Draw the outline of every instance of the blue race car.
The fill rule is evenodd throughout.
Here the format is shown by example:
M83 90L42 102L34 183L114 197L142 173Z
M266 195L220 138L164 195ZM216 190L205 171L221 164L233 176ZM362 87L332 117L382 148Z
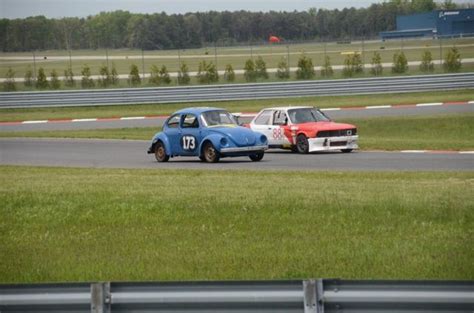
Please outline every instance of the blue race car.
M197 156L203 161L211 163L218 162L221 157L228 157L247 156L253 161L259 161L264 157L264 152L268 147L268 141L265 135L251 130L247 128L239 126L234 118L230 113L223 109L215 108L187 108L174 113L165 121L162 132L157 133L153 138L151 145L147 152L155 155L157 162L164 162L168 161L170 157L181 156Z

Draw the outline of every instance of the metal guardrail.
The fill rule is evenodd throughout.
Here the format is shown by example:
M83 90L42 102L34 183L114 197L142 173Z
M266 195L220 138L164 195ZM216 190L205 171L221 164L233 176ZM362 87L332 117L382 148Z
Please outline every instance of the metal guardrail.
M472 313L474 309L474 281L369 281L326 279L290 281L185 282L135 283L50 284L28 285L0 285L0 312L75 312L108 313L123 312L261 312L338 313L375 312L444 312L461 312Z
M459 74L450 74L388 77L330 80L322 80L270 83L213 85L203 86L145 88L107 89L64 91L14 92L0 92L0 108L51 107L134 104L194 102L202 102L236 100L266 99L291 97L341 95L354 94L374 94L400 92L410 92L453 89L474 88L474 73L463 73Z

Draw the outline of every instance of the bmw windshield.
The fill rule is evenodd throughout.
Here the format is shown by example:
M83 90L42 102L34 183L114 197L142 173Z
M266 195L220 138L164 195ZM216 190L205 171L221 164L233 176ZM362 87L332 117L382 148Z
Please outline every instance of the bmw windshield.
M202 117L207 127L228 126L238 126L238 125L235 119L229 112L222 110L217 110L215 111L209 111L202 113Z
M295 124L314 122L326 121L330 121L330 120L324 113L319 110L315 108L299 108L297 109L289 109L288 112L289 117L292 123Z

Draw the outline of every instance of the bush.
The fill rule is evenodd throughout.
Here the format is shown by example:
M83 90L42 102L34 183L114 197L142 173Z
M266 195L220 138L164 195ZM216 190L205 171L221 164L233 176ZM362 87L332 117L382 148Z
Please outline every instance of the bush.
M81 84L82 88L91 88L95 86L94 80L91 78L91 74L90 67L86 64L85 64L82 69L81 73L82 75Z
M27 87L32 87L34 82L33 75L33 71L32 73L31 67L28 66L26 72L25 71L24 81L24 85Z
M4 92L5 91L14 91L16 90L15 79L14 80L15 73L10 67L6 73L5 78L3 85Z
M255 64L253 60L252 59L248 59L245 64L244 67L244 78L245 78L247 82L255 82L257 77L256 69L255 68Z
M408 70L408 64L407 59L404 53L405 52L398 52L393 55L393 61L392 72L395 73L406 73Z
M51 74L50 75L50 85L52 89L59 89L60 87L60 81L58 77L56 70L52 70Z
M133 86L137 86L141 84L141 79L139 73L139 71L137 65L133 64L130 67L129 80L129 84Z
M117 71L114 63L112 63L112 68L110 74L110 83L113 85L117 85L119 82L119 78L118 73Z
M381 58L380 53L376 52L374 52L371 63L372 66L370 71L372 75L378 76L382 74L383 70L383 68L381 62Z
M276 77L280 79L289 79L290 77L290 73L288 64L285 57L282 57L277 66L278 69L277 70Z
M231 82L235 81L235 73L231 64L227 64L225 68L224 78L226 82Z
M445 71L450 72L458 72L461 68L462 62L461 64L461 59L460 54L457 48L453 46L448 52L445 58L445 61L443 65Z
M183 62L182 64L181 62L180 68L178 72L178 83L181 85L186 85L190 83L190 79L188 66Z
M344 61L343 76L347 77L351 77L355 74L363 73L363 66L361 58L361 55L358 53L354 53L352 54L348 54L345 59Z
M74 74L71 68L70 68L64 71L64 85L68 87L74 87L75 85Z
M36 82L36 88L41 89L47 89L49 84L48 83L46 75L44 70L41 66L38 70L38 74Z
M297 79L310 79L314 78L315 74L315 72L313 64L312 59L304 55L301 55L298 61L298 71L297 69L296 75Z
M112 81L112 78L108 68L108 66L104 65L100 67L99 72L100 77L98 79L98 85L104 88L107 88Z
M331 65L330 58L330 57L326 55L324 61L324 63L321 70L321 75L324 77L331 77L333 74L333 69Z
M434 65L432 61L432 55L430 51L427 50L423 52L422 56L422 60L420 66L420 70L423 72L433 72L434 70Z
M156 65L152 65L151 69L151 73L149 81L152 84L156 85L169 84L171 83L171 79L167 69L165 65L163 65L160 70Z
M201 61L199 65L197 77L199 82L202 83L209 83L216 82L220 79L219 78L216 66L211 62L207 63L206 61Z
M257 60L255 62L255 66L256 76L257 78L268 79L269 77L266 67L266 63L265 62L261 56L258 56Z

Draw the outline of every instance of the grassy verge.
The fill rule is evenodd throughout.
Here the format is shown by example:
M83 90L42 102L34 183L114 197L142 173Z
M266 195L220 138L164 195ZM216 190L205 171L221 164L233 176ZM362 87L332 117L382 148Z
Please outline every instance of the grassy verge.
M465 90L411 93L398 94L372 95L334 96L322 97L307 97L261 100L235 101L170 104L107 106L75 107L53 108L11 109L4 109L0 110L0 121L42 120L47 119L88 118L134 116L170 114L179 109L192 106L212 106L225 108L233 112L255 112L265 107L291 104L294 105L313 105L321 108L336 107L347 107L373 105L402 104L408 104L430 102L467 101L471 101L474 97L474 93L472 89Z
M358 125L361 149L368 150L393 150L416 149L449 150L474 150L474 113L466 114L400 117L383 117L360 119L344 119L343 121ZM160 128L149 127L143 128L103 129L92 130L23 132L0 132L0 137L41 137L119 139L138 139L149 140Z
M76 281L251 279L278 279L315 277L410 279L473 279L474 200L471 192L474 187L474 173L288 173L239 171L124 170L48 168L2 166L0 172L3 182L0 186L0 283Z

